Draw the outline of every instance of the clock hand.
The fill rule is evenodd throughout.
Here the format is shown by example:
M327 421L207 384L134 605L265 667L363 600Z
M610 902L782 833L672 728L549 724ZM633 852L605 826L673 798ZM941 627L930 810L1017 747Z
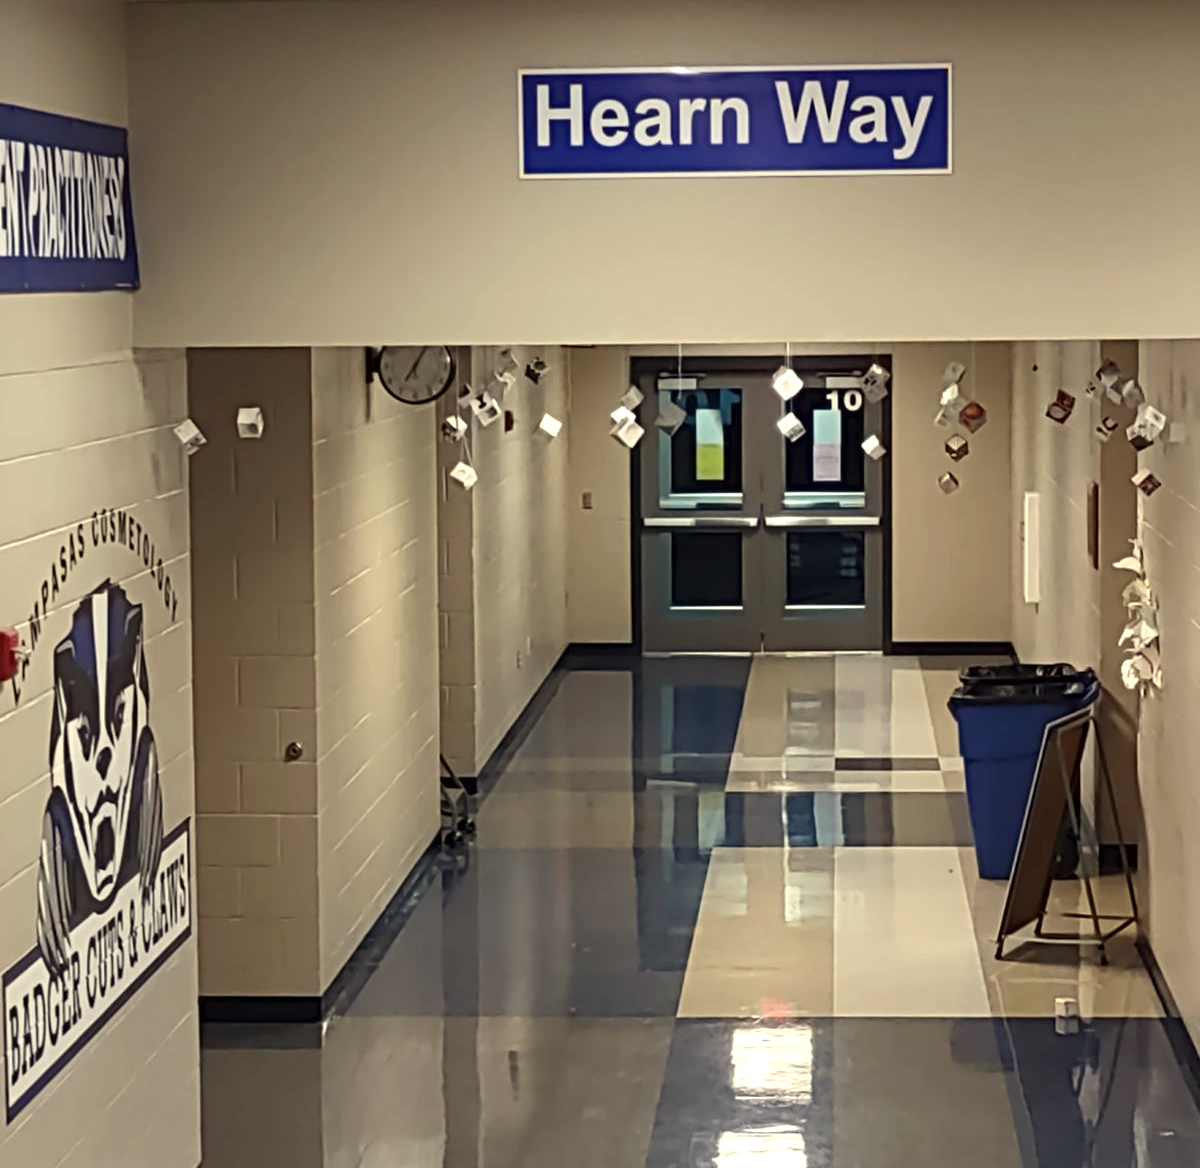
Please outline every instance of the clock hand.
M424 354L424 349L419 350L416 358L404 379L406 381L410 380L415 372Z

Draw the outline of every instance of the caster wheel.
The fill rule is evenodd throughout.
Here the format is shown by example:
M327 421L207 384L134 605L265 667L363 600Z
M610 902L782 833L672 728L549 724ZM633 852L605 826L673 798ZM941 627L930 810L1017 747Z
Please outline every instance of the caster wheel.
M463 837L461 833L457 831L452 831L445 834L443 841L444 848L455 848L461 845L463 841Z
M471 818L467 818L462 822L461 827L463 833L467 835L474 835L477 829L475 821Z

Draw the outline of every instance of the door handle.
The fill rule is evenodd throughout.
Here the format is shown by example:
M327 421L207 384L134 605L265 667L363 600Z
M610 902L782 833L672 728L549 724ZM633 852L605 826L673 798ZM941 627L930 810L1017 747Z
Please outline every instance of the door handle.
M787 528L856 527L880 527L880 516L784 515L783 516L766 516L765 523L768 528L776 529Z
M726 528L753 529L759 526L759 518L752 516L707 516L665 516L647 517L642 520L643 526L647 528L672 529Z

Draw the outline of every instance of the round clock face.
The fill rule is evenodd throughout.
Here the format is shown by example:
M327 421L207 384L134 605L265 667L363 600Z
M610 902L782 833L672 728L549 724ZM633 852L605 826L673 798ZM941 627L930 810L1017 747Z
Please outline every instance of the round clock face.
M379 375L385 390L394 398L404 403L418 405L434 401L447 391L454 377L455 368L451 352L446 346L389 346L382 349L379 356Z

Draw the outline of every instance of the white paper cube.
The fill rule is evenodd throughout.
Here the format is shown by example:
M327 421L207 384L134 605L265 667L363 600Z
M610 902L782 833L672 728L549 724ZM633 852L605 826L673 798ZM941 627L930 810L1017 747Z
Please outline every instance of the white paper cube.
M968 401L957 382L946 387L941 395L940 402L941 409L956 418Z
M1117 385L1122 375L1118 366L1113 360L1105 360L1096 373L1096 379L1106 391L1114 389Z
M547 412L543 417L539 425L539 429L551 438L556 438L562 430L563 424L562 422Z
M861 445L864 452L873 460L877 461L883 457L887 452L885 447L878 437L873 434L866 439Z
M636 420L634 415L631 410L623 406L619 406L610 413L610 418L613 424L609 433L615 435L620 428L630 422Z
M495 398L485 390L473 395L470 400L470 407L473 413L482 426L488 427L502 416L502 410Z
M1128 407L1133 408L1140 406L1145 400L1144 392L1136 380L1129 378L1118 383L1121 401Z
M644 434L644 430L632 417L616 426L611 433L614 438L629 449L634 449Z
M889 394L887 386L891 376L889 370L878 364L872 364L859 382L866 400L874 404L880 401Z
M502 373L506 372L513 376L514 383L516 374L522 369L519 361L511 348L504 348L499 351L498 358L498 372Z
M959 487L959 482L955 475L949 472L944 472L937 480L939 487L944 494L950 494L956 491Z
M505 370L495 374L487 390L494 397L501 400L516 386L516 377L512 372Z
M949 388L953 386L957 386L966 372L966 367L962 363L956 362L950 362L945 369L943 377L943 384L944 388Z
M1127 437L1132 445L1139 450L1147 448L1161 435L1167 424L1166 416L1144 401L1137 408L1137 413L1134 421L1126 430Z
M660 431L673 436L686 420L686 413L682 408L672 401L667 401L660 405L659 411L654 424Z
M1161 487L1162 483L1149 469L1144 469L1132 476L1131 481L1144 495L1150 496Z
M804 387L802 379L789 366L781 366L772 377L772 388L783 401L789 401L797 395Z
M263 412L260 407L244 407L238 409L236 422L239 437L243 439L258 439L262 437L265 426Z
M466 491L470 491L479 479L475 470L465 462L459 461L449 473L449 477L456 482Z
M442 423L441 430L443 437L448 441L458 441L464 438L468 430L468 423L457 413L446 418Z
M174 427L174 433L186 453L189 457L197 451L207 440L202 432L192 419L188 418Z
M790 412L781 417L776 424L778 431L790 442L794 442L804 435L806 429L800 419Z
M934 418L934 425L939 428L944 429L950 429L955 425L957 418L955 414L943 407L939 409Z
M631 386L628 391L624 394L620 400L620 404L629 411L634 411L644 400L644 394L635 386Z

